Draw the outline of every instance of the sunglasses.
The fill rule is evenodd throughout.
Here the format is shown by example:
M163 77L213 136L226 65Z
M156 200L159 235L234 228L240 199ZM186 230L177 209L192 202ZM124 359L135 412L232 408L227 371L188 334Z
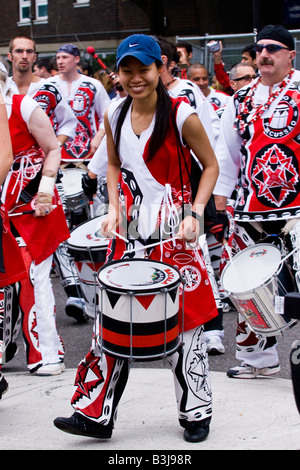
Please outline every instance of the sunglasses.
M256 75L245 75L245 76L238 78L234 79L234 81L242 81L240 80L250 81L256 78Z
M270 44L266 45L257 44L253 47L256 52L261 53L265 47L268 53L274 53L282 49L290 50L292 50L286 47L274 44Z

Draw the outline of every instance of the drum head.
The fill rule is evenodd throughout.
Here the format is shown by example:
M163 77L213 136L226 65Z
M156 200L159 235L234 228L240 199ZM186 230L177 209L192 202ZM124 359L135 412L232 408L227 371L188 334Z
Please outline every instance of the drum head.
M236 255L225 267L221 276L221 283L224 289L230 293L240 293L250 291L260 286L270 279L277 270L281 261L281 252L276 246L269 244L258 244L246 248Z
M82 177L86 172L85 170L78 168L70 168L66 169L63 169L62 172L63 174L62 181L66 197L77 194L81 194L83 192L81 183Z
M101 224L106 215L101 215L103 216L96 217L82 223L71 231L70 237L66 242L68 247L74 250L82 250L86 249L91 250L106 250L108 246L110 240L101 234Z
M101 285L111 290L119 292L127 292L131 291L139 294L146 293L148 294L158 292L165 288L168 289L178 285L181 279L179 271L172 266L158 261L139 259L131 260L119 260L108 263L101 268L98 273L98 278Z

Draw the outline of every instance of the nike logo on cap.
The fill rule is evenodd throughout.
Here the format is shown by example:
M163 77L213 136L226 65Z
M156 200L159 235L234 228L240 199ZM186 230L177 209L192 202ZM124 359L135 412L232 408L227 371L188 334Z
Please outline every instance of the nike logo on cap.
M133 44L129 44L129 47L133 47L138 45L140 44L137 43Z

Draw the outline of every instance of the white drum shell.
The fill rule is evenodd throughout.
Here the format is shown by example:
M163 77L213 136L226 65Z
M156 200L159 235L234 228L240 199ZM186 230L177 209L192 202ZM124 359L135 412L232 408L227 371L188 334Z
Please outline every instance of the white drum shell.
M97 284L96 277L98 270L104 265L106 258L106 251L110 240L101 235L101 224L106 215L103 215L84 222L72 230L69 238L66 243L69 253L73 258L82 293L86 302L85 311L89 317L94 318L97 309L96 288Z
M265 244L259 244L254 246L248 247L236 255L225 267L221 276L221 286L228 292L229 297L239 313L242 315L249 326L257 335L272 336L281 335L284 329L289 328L297 322L275 312L275 296L283 296L290 290L293 283L293 279L288 267L283 262L281 265L281 254L279 249L273 245ZM266 254L265 263L263 261L265 253ZM259 258L255 257L257 253ZM258 253L262 254L261 258Z
M98 275L100 288L99 297L99 341L102 349L107 353L115 356L141 360L162 357L175 351L180 344L178 319L180 274L176 269L166 264L149 260L135 260L115 261L104 266L100 269ZM152 284L146 280L152 278L148 274L148 269L152 263L162 269L165 277L161 276L163 281ZM115 270L122 268L115 276ZM129 271L123 270L128 265ZM120 284L123 277L123 285Z
M112 319L130 323L130 322L144 324L146 325L153 322L163 321L177 315L179 307L179 289L175 288L176 296L174 301L170 296L163 293L157 293L153 295L142 294L119 294L119 296L117 308L112 308L111 302L108 294L112 292L105 289L101 289L99 304L103 312Z

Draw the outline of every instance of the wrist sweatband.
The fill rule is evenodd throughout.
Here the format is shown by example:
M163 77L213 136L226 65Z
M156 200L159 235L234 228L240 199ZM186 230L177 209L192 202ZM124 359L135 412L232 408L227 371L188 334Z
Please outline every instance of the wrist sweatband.
M202 218L199 214L191 210L190 210L185 213L185 216L191 216L197 220L198 220L199 224L201 224Z
M54 187L56 179L56 174L54 177L50 177L43 175L40 182L38 190L39 193L44 193L53 195L54 191Z

